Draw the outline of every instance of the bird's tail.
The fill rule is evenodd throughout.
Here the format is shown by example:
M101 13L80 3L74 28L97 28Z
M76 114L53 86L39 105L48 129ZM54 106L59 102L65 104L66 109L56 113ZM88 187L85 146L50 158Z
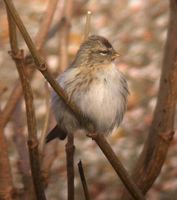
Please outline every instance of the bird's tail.
M46 138L46 143L47 143L56 138L60 138L58 139L63 140L66 138L67 134L65 131L61 130L61 129L57 124L48 134Z

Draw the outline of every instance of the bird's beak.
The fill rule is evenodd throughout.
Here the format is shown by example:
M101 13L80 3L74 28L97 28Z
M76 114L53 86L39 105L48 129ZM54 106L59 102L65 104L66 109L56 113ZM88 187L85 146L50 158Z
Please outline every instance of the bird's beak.
M120 54L115 51L112 56L112 60L114 60L119 57L120 57Z

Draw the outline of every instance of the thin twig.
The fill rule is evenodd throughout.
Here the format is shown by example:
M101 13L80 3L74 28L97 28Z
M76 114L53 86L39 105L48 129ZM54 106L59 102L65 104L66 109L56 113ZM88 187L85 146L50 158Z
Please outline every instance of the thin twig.
M21 81L17 81L17 82L13 90L12 89L12 93L11 93L9 98L3 110L2 111L2 123L3 127L5 127L7 123L11 117L11 116L14 111L18 101L19 101L20 98L22 94L22 88L20 82Z
M87 11L86 20L85 28L84 35L84 40L86 40L88 38L89 34L91 31L91 13L92 15L91 11Z
M177 0L170 0L170 14L167 37L162 65L162 71L160 80L160 84L156 106L153 119L146 142L133 171L132 176L143 193L146 193L152 185L158 176L160 172L164 162L171 142L173 138L174 132L174 125L176 108L177 90L177 64L176 66L177 58L177 37L176 39L177 31ZM124 200L130 200L131 198L128 193L124 190L124 194L121 199Z
M64 71L68 66L68 42L70 29L71 25L70 20L71 20L73 4L73 0L66 0L68 1L64 1L64 4L62 12L62 16L58 16L61 17L61 22L62 26L60 26L59 35L59 69L60 73Z
M66 149L66 153L67 169L67 178L68 194L68 200L74 200L74 149L75 151L74 143L74 139L73 134L68 134L67 139L68 139L67 142L65 149Z
M38 148L37 135L36 122L33 101L32 91L24 69L24 58L23 51L18 50L18 45L16 31L16 26L9 12L9 9L7 8L9 27L10 43L12 51L11 53L14 60L16 64L17 70L18 70L22 85L23 91L25 97L26 111L27 116L28 134L28 140L29 150L31 169L32 175L36 196L38 200L45 200L44 188L43 187L41 175L39 159Z
M37 133L36 124L35 113L34 109L33 100L32 91L30 87L29 82L25 73L24 67L23 64L23 60L24 58L22 54L21 56L23 57L18 61L15 62L18 63L18 69L19 75L21 79L23 90L25 98L26 108L27 119L28 129L28 143L30 158L30 162L32 175L36 196L38 200L44 200L46 199L44 191L44 186L43 186L41 173L40 166L40 161L38 149Z
M62 73L68 66L68 39L69 35L70 23L67 18L67 17L63 16L65 17L62 17L61 22L62 22L62 26L60 27L59 36L59 73Z
M12 177L9 160L8 155L8 148L4 134L4 129L0 124L0 199L5 199L12 200L13 192L14 188L13 184Z
M85 124L89 130L93 131L94 127L92 126L93 122L92 123L88 123L90 122L87 118L83 116L78 107L72 102L70 100L67 95L62 88L52 76L49 72L48 73L47 67L43 59L41 58L39 53L35 47L35 46L24 25L15 8L13 4L13 3L8 0L4 0L12 16L22 35L33 57L35 63L39 70L50 84L51 86L55 91L61 98L66 105L67 103L67 105L70 110L76 117L80 122Z
M36 47L39 51L42 48L44 43L45 43L48 33L53 17L56 9L57 8L58 0L48 0L48 3L47 8L43 17L43 22L42 20L41 26L35 38Z
M70 20L72 15L73 1L74 0L66 0L68 1L64 1L63 9L62 11L62 15L61 19L62 25L59 31L59 69L60 73L64 71L68 66L68 42L70 27ZM74 137L72 133L71 133L67 135L67 143L65 148L66 150L66 156L67 174L67 188L68 188L67 192L68 200L74 200Z
M45 13L45 17L43 17L43 20L40 27L35 39L36 43L38 44L37 48L38 50L42 50L43 46L44 46L45 42L44 38L46 38L48 34L49 29L52 21L54 10L55 12L56 7L54 7L55 1L57 0L53 0L52 4L50 0L49 1L46 14ZM2 117L3 115L2 122L3 126L5 127L11 116L14 111L17 104L22 95L22 89L21 85L20 80L17 80L15 84L15 86L11 93L11 94L3 110L2 111ZM29 78L30 80L33 76L33 74L34 70L29 70ZM28 67L27 65L26 67Z
M46 95L45 94L46 104L46 113L45 111L46 115L45 113L44 125L42 129L41 135L39 141L39 150L42 155L44 148L45 140L49 125L50 115L51 111L50 113L50 92L46 81L45 87Z
M78 164L78 166L80 177L82 184L84 192L85 198L85 200L90 200L89 192L88 191L87 183L85 177L83 168L81 159Z
M30 170L29 155L28 150L26 144L26 138L24 134L25 127L24 120L24 116L22 112L22 100L20 100L17 105L12 117L13 127L14 133L13 138L14 144L15 142L16 147L19 157L18 164L17 162L18 169L22 177L22 182L24 186L22 196L19 196L25 200L30 199L35 199L35 196L33 184L31 175Z
M118 175L124 184L124 185L129 192L135 200L145 200L145 198L142 194L141 192L128 174L126 170L121 163L106 140L103 135L97 134L88 134L97 144L100 148Z
M60 97L64 100L71 109L78 119L82 119L82 116L81 116L78 108L68 100L68 98L64 92L61 87L58 86L56 82L47 71L46 66L43 60L40 56L35 47L31 39L22 22L12 3L7 0L4 0L8 7L11 12L11 14L13 17L27 44L29 49L30 49L31 53L33 56L35 62L38 67L38 68L48 81L55 90ZM130 186L131 191L134 196L138 197L138 199L143 199L139 193L135 194L134 193L135 186L131 187L133 183L131 183ZM103 148L102 149L102 150L104 149L104 145L99 146ZM121 179L122 178L125 182L125 180L122 175ZM114 164L117 163L116 161ZM104 154L106 152L105 150ZM114 158L113 161L115 161ZM129 179L129 182L132 182L130 181ZM110 149L112 150L111 147ZM118 168L117 171L118 173ZM99 141L98 144L99 145ZM115 164L114 166L116 166Z

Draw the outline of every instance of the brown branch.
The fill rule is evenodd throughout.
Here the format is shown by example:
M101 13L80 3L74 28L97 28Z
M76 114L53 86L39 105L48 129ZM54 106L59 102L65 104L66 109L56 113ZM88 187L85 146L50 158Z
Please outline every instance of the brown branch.
M17 165L19 171L22 176L22 182L24 186L23 192L20 197L21 198L25 200L31 199L35 199L35 196L33 186L32 179L30 171L29 156L26 144L26 138L24 134L25 127L24 126L24 119L23 121L24 116L22 112L22 101L19 101L16 107L12 117L13 127L14 132L13 136L13 140L16 146L17 151L19 156L19 159Z
M88 134L88 136L92 138L95 141L102 151L112 166L117 174L120 178L124 184L124 185L129 192L135 200L145 200L145 198L142 194L137 186L132 180L130 176L128 174L126 170L123 166L119 160L116 156L112 149L104 137L105 136L103 136L99 134Z
M84 35L84 39L85 41L88 37L91 30L91 13L92 15L91 11L87 11L86 20L85 28Z
M39 51L40 50L42 49L47 37L50 26L56 9L57 8L58 0L48 0L48 4L47 8L43 17L43 21L41 22L41 26L35 38L36 47Z
M68 42L70 26L70 22L68 21L67 17L63 16L61 20L62 26L60 27L59 36L59 73L62 73L68 66Z
M25 40L32 55L34 59L35 63L38 67L38 68L51 85L59 96L60 96L73 112L78 119L82 120L83 117L76 106L69 101L67 96L64 92L61 87L59 87L57 83L51 76L48 72L45 64L43 60L40 56L33 43L21 20L13 5L10 1L6 0L4 0L10 11L13 18L17 25ZM132 189L132 194L140 199L143 199L140 194L136 191L135 184L134 186L129 179L130 184L130 188L128 189ZM101 147L103 147L102 145Z
M38 148L37 135L36 122L34 109L32 91L24 69L24 58L23 51L18 50L18 45L16 31L16 26L9 12L9 10L7 7L8 19L9 27L10 43L12 51L12 57L14 60L21 80L23 91L25 97L26 111L27 116L28 134L28 140L30 159L31 169L34 186L35 191L37 199L42 200L46 200L45 196L42 182L41 175L39 160Z
M174 131L174 123L175 111L177 95L177 36L176 38L177 32L177 0L170 0L170 15L167 38L162 66L162 71L161 75L159 92L153 120L149 133L148 137L146 141L142 152L133 171L133 178L143 193L145 194L149 189L152 185L159 174L163 165L170 143L173 137ZM131 199L127 193L125 193L122 198L123 200L127 200Z
M28 150L26 144L26 138L24 134L25 130L24 118L24 114L22 112L22 101L19 101L16 107L12 117L13 126L14 132L13 136L13 140L16 146L17 151L19 156L19 161L18 159L17 165L18 169L22 176L22 182L24 186L23 193L23 198L24 200L31 199L35 199L35 197L32 180L30 170L29 157Z
M57 4L56 0L53 0L52 2L49 0L47 10L40 27L35 39L37 46L38 50L41 50L43 47L45 43L45 40L47 36L52 20L56 8L55 5ZM22 95L22 89L20 81L18 79L13 90L12 91L10 96L2 112L3 119L2 117L3 122L2 123L4 127L5 127L11 116L14 111L17 104ZM34 70L29 70L29 78L30 80L33 76L33 74ZM30 66L25 66L28 67Z
M75 151L74 143L74 139L73 134L68 134L67 140L68 139L65 149L66 149L66 153L67 169L67 178L68 194L68 200L74 200L74 149Z
M51 110L50 103L50 92L46 81L45 87L46 93L45 97L46 101L46 109L44 123L41 134L39 141L39 150L42 158L42 156L43 152L45 143L46 135L49 127L50 113L51 115L50 108Z
M8 0L4 0L12 16L22 35L33 57L35 63L39 70L50 84L51 86L55 91L61 98L66 105L67 103L67 105L70 110L76 117L80 122L85 124L89 130L93 131L93 127L94 128L90 122L89 124L89 120L84 117L83 116L79 109L74 103L70 101L67 95L61 87L61 85L60 87L55 79L53 79L53 78L49 72L48 73L47 67L43 59L41 58L39 53L35 47L35 46L24 25L15 8L13 4L13 3Z
M25 98L26 110L27 117L28 133L28 145L29 149L30 161L32 175L34 187L37 199L40 200L45 200L46 198L44 192L44 188L43 186L41 173L40 166L40 161L38 149L37 133L36 124L35 113L34 109L32 92L31 88L29 84L29 81L26 76L23 63L24 59L23 55L22 54L17 58L16 55L14 55L12 56L15 56L17 68L21 79L23 90Z
M85 198L85 200L90 200L90 197L87 185L86 178L85 177L83 168L81 160L80 160L78 164L78 166L80 177L82 184L84 192Z
M62 10L61 24L59 32L59 67L60 73L64 71L68 66L68 45L69 33L71 25L70 21L71 19L72 14L73 0L66 0L68 1L64 1L63 12Z
M60 27L59 34L59 69L60 73L64 71L68 66L68 43L70 27L70 20L72 15L73 1L74 0L68 0L64 1L64 4L62 12L61 20L62 26ZM66 152L66 156L67 174L67 192L68 200L74 200L74 137L72 133L69 133L67 137L67 143L65 148ZM67 100L66 98L65 101Z
M12 91L11 95L10 95L8 100L3 110L2 111L2 116L1 114L2 118L2 123L3 127L5 127L7 123L10 119L12 114L13 113L18 101L19 101L20 98L22 94L22 88L20 82L21 81L17 81L15 86L13 90Z
M3 128L0 124L0 199L5 200L12 200L13 198L13 188L12 177L11 172L10 165L8 157L8 149L6 141L4 135Z

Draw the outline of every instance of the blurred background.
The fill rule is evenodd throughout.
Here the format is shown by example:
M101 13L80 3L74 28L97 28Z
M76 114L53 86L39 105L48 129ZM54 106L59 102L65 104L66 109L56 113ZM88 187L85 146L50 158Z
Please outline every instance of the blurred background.
M68 47L69 62L71 62L76 53L83 38L87 10L92 11L91 24L91 34L96 34L101 35L107 38L121 55L120 59L116 63L121 72L127 77L130 90L130 94L128 104L128 109L120 128L114 135L110 135L107 139L127 169L131 170L135 163L146 139L153 115L153 110L156 102L163 54L163 49L166 37L169 11L169 2L158 0L93 0L75 0L73 6L73 10L70 23L71 25ZM117 176L95 143L89 138L79 134L75 136L75 173L76 199L80 200L84 199L81 182L78 173L77 164L81 158L83 163L90 193L93 199L102 200L115 200L117 195L120 191L122 183L118 180ZM46 175L45 180L47 187L46 191L48 199L55 200L59 199L62 200L66 199L65 141L60 141L56 140L46 145L44 151L43 169ZM2 109L18 77L15 65L8 53L10 49L8 35L8 25L5 11L3 1L0 1L0 47L0 95L1 107ZM172 200L177 199L177 160L176 156L177 150L177 135L174 139L169 150L168 155L160 175L153 186L147 194L147 199L154 200ZM23 189L22 178L19 166L19 162L22 157L19 153L19 137L17 131L23 132L26 138L27 132L24 101L20 101L12 118L5 130L9 149L10 161L13 174L14 185L19 189ZM14 1L19 14L33 39L37 32L47 5L47 0L34 0L30 1L22 0ZM49 99L44 78L37 70L31 82L33 90L38 132L39 139L44 127L44 122L49 109ZM60 43L60 32L55 34L53 28L42 52L55 78L59 72L60 53L58 47ZM65 0L60 0L53 20L52 27L56 24L61 16L61 7ZM48 127L48 131L55 125L55 121L51 112L50 114ZM20 47L28 53L27 48L19 33ZM25 155L24 158L28 162L27 154L25 154L26 149L23 149Z

